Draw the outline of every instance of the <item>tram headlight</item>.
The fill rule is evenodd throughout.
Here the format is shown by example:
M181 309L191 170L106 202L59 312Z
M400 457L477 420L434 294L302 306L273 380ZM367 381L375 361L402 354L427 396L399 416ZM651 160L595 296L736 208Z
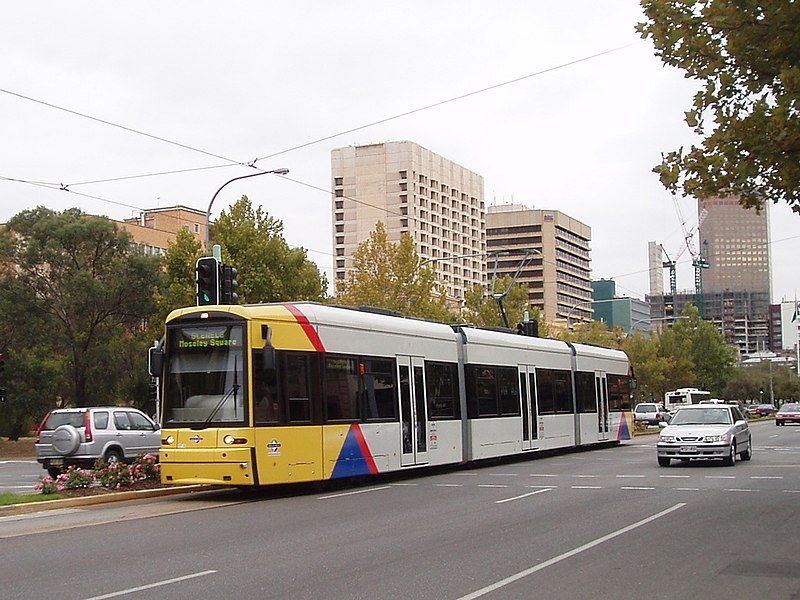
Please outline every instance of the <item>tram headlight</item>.
M228 445L231 445L235 443L235 437L231 435L227 435L223 437L223 442Z

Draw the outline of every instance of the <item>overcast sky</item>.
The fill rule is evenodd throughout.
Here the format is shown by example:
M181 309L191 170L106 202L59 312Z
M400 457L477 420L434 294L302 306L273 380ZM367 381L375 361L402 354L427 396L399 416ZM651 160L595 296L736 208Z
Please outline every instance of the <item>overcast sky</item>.
M332 281L330 194L296 183L330 189L330 150L338 146L409 139L484 176L486 204L512 202L562 211L592 226L593 278L615 278L618 294L642 297L648 292L647 241L661 241L672 256L678 254L684 240L674 202L651 171L663 152L694 141L683 119L697 85L655 59L651 43L640 40L633 29L642 14L635 0L459 2L300 2L290 7L278 2L56 2L12 3L5 7L0 42L0 88L104 119L237 161L249 161L413 109L619 47L623 49L496 89L257 162L264 169L287 167L294 182L269 175L229 185L214 203L214 215L244 193L285 224L285 237L292 246L302 246ZM43 205L59 211L76 205L87 212L123 220L143 209L181 204L205 210L214 191L226 180L252 171L240 166L82 185L77 183L124 176L226 164L222 160L0 93L0 176L69 185L70 190L106 199L101 201L56 190L0 180L0 223L22 210ZM796 257L800 255L800 217L780 205L771 207L773 300L794 298L797 285ZM678 288L694 286L689 254L684 252L679 264ZM697 223L696 202L686 197L678 201L689 230Z

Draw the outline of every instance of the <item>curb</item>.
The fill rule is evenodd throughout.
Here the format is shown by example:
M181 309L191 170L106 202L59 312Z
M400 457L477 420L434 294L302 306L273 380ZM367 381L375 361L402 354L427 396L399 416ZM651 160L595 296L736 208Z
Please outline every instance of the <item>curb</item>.
M167 488L161 488L120 492L113 492L91 496L14 504L0 507L0 516L4 516L28 514L56 509L85 506L173 495L194 493L219 489L215 486L203 485L187 485Z

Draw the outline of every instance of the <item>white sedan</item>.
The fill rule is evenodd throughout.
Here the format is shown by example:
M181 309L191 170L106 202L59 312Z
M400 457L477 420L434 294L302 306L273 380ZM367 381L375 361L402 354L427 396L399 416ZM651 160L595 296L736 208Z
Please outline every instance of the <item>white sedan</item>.
M693 459L722 459L724 465L733 466L738 454L742 460L750 460L752 453L752 442L749 428L746 419L737 406L731 405L713 405L701 404L682 407L674 415L669 425L661 431L657 445L657 453L659 466L667 467L672 459L688 460Z

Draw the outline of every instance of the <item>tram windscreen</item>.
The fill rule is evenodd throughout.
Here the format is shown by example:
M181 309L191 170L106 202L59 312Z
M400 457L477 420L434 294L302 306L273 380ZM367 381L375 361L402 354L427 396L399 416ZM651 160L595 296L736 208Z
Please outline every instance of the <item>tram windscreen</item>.
M247 422L244 354L244 333L242 324L217 324L202 326L182 326L169 328L167 338L167 363L163 413L165 425L204 426L210 424L243 424Z

